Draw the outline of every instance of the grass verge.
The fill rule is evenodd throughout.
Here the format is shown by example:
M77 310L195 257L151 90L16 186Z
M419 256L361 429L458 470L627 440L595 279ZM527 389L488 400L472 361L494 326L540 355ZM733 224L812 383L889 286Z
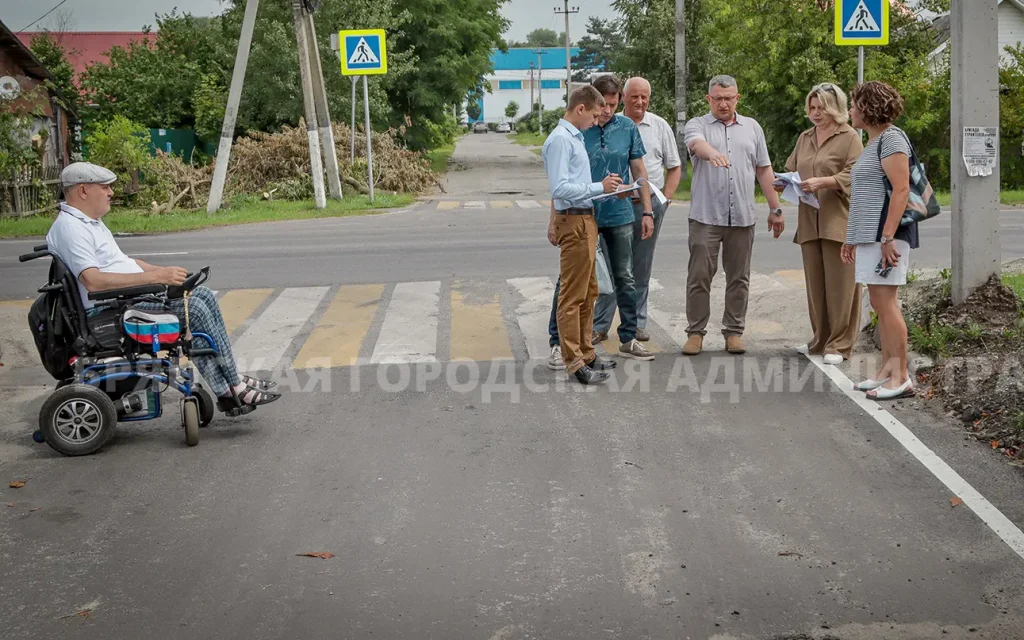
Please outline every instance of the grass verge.
M454 144L430 150L427 154L430 164L431 170L439 174L447 173L448 162L454 151L455 145Z
M509 138L516 143L524 146L539 147L543 146L547 136L539 135L541 134L522 131L508 135Z
M1002 205L1006 206L1017 207L1024 206L1024 190L1002 190L1000 193L1000 200ZM946 207L951 205L951 193L942 191L936 191L936 198L940 205Z
M372 205L366 195L349 195L340 201L328 200L325 209L318 210L309 202L247 200L234 203L230 209L224 209L210 216L205 210L189 211L178 211L152 216L148 215L142 210L113 210L103 218L104 222L113 233L147 234L176 232L271 221L355 216L371 213L375 210L407 206L416 198L409 194L377 194ZM0 218L0 238L36 237L45 236L54 218L48 214L21 218Z

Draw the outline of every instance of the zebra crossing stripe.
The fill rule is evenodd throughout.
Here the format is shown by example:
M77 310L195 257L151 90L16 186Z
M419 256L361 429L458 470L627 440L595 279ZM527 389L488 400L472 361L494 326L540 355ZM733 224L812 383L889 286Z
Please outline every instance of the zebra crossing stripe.
M530 359L546 359L550 353L548 327L554 292L554 286L550 278L534 277L507 280L524 299L516 308L516 316L521 331L526 341L527 352Z
M384 288L381 284L341 286L324 314L296 357L294 363L296 369L351 366L357 363L362 345L373 322Z
M495 200L490 202L491 208L498 209L507 209L513 207L513 202L508 200Z
M218 301L226 327L229 336L237 330L272 293L274 289L240 289L226 292Z
M464 208L482 209L485 208L486 204L484 201L468 201L464 203Z
M233 352L241 370L252 371L272 371L280 360L309 318L313 314L328 291L328 287L286 288L253 323L233 346Z
M396 284L371 360L375 364L436 362L440 281L427 282L409 282Z
M458 208L461 205L461 201L439 201L436 208L439 210L450 210Z
M451 292L451 323L450 356L451 360L463 360L486 361L500 359L513 359L508 334L502 314L498 295L479 296L463 291L460 285Z
M544 206L536 200L517 200L516 203L521 209L532 209L541 208Z

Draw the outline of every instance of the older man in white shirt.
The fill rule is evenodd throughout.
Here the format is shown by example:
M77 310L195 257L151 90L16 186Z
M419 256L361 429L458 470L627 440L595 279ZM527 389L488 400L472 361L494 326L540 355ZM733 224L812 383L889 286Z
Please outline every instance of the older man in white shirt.
M649 287L657 238L668 206L679 184L682 173L681 160L675 136L671 126L662 118L648 111L652 86L643 77L632 77L625 83L623 93L624 107L623 114L637 124L646 152L643 159L650 183L663 192L668 200L663 205L652 195L654 219L654 232L649 238L643 240L641 231L643 208L638 198L634 199L633 270L637 295L637 327L636 340L641 341L650 340L646 328ZM616 296L612 294L601 294L595 308L594 333L605 334L609 331L616 307Z

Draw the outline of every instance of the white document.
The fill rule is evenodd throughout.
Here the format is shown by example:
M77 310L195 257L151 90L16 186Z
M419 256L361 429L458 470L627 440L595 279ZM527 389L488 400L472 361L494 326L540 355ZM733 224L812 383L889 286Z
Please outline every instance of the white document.
M624 193L630 193L639 191L640 187L639 184L634 184L627 187L620 186L617 191L610 193L604 193L591 198L592 201L596 201L612 197L617 197Z
M640 179L636 182L641 185L641 181L646 182L650 190L652 200L657 202L661 205L665 205L668 200L662 191L655 185L648 180Z
M774 184L780 185L784 185L785 189L781 195L783 199L794 204L798 204L802 202L817 209L820 205L814 193L803 191L800 186L803 181L798 172L793 172L789 173L776 174Z

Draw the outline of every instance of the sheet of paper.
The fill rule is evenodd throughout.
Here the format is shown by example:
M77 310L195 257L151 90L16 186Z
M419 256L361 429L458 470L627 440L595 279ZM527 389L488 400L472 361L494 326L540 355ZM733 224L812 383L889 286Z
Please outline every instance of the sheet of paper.
M590 199L596 201L612 197L616 197L624 193L629 193L639 191L640 187L637 183L628 187L620 187L617 191L610 193L603 193Z
M775 184L781 184L785 187L781 197L785 200L794 204L798 204L802 202L814 208L819 208L820 204L814 193L806 192L802 190L800 186L803 181L798 172L792 172L788 173L776 174Z
M647 183L653 200L657 202L661 205L663 205L667 202L667 198L661 190L655 185L646 180L640 179L636 182L640 185L642 181Z

